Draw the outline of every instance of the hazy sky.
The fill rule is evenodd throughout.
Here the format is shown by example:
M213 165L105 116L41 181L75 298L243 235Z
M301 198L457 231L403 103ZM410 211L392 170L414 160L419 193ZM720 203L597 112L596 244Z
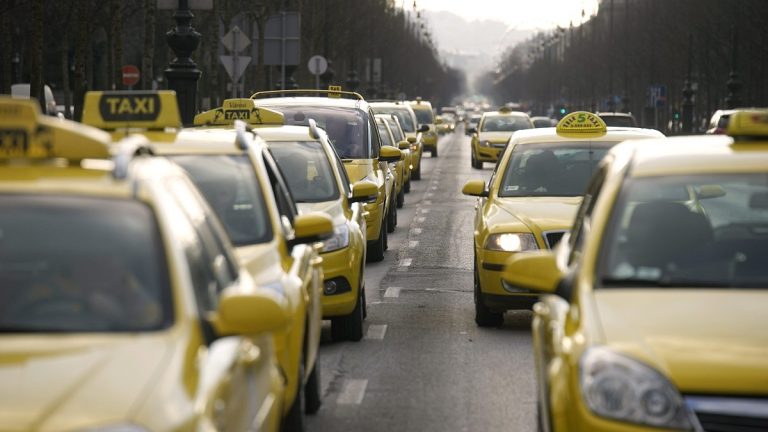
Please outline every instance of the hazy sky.
M576 25L580 22L582 9L586 11L587 18L597 9L598 0L416 0L417 8L439 11L450 11L469 20L482 19L499 20L517 29L552 28L558 25L567 27L571 21ZM397 6L403 7L407 10L412 11L414 0L396 0Z

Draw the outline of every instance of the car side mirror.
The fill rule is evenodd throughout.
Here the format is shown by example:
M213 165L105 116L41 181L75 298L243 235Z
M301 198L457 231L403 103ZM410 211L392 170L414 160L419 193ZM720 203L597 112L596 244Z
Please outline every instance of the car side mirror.
M425 132L429 131L429 125L425 124L419 125L418 132Z
M410 144L407 140L403 140L398 143L398 148L401 150L409 150L410 148Z
M474 134L478 132L477 129L478 128L473 127L468 129L467 128L467 132L471 134Z
M403 159L403 153L398 149L392 146L385 146L380 147L380 153L379 160L385 162L396 162Z
M370 202L375 201L378 197L378 188L376 184L369 181L364 180L354 183L352 186L351 198L348 200L352 203L357 202Z
M284 328L289 324L291 317L285 298L270 290L258 288L251 292L240 292L236 290L225 290L220 297L218 307L212 318L212 324L217 334L222 336L234 334L249 335L280 330Z
M556 294L557 288L563 275L557 265L555 253L548 250L513 254L507 261L501 275L505 289L514 292L530 292L544 294Z
M415 144L417 141L416 137L412 136L408 136L410 137L407 137L407 141L411 144Z
M291 245L319 242L329 238L334 234L334 229L332 220L327 214L319 212L313 212L299 215L294 219L294 238Z
M466 183L462 189L462 193L469 196L484 197L488 197L488 192L486 189L485 180L471 180Z

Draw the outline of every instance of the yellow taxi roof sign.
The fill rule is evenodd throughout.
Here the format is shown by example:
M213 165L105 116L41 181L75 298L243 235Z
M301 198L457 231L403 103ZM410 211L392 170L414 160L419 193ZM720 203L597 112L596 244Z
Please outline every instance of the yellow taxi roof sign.
M129 129L133 128L153 130L163 130L169 128L180 128L182 124L175 92L170 90L161 91L92 91L86 93L83 111L82 123L106 130Z
M105 159L111 157L109 135L99 130L70 121L48 116L42 114L36 100L23 100L4 97L0 99L0 160L17 159L42 159L61 158L73 161L85 159Z
M339 98L341 97L341 93L337 93L342 91L342 86L330 85L328 88L329 92L327 97L334 98Z
M239 98L235 99L227 99L223 102L222 107L207 111L196 115L194 121L194 126L216 126L233 125L236 120L241 120L252 125L281 125L285 124L284 115L280 112L256 106L256 101L248 98Z
M768 140L768 109L753 109L749 110L740 110L731 114L726 130L727 135L738 138L749 138L762 137Z
M562 118L556 125L556 133L561 136L576 138L593 138L602 136L607 133L607 127L604 121L598 116L590 112L582 111L575 111Z

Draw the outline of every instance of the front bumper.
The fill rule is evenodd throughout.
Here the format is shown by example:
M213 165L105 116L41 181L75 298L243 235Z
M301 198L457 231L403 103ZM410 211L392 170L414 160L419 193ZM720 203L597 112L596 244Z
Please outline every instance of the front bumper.
M503 147L496 147L492 146L488 147L478 145L475 152L477 161L488 162L497 162L500 155L504 149Z
M538 295L530 293L514 293L506 290L503 286L501 276L506 261L513 253L482 250L478 254L478 272L480 284L481 298L484 305L493 311L500 312L517 309L530 309L538 299Z
M327 294L327 289L323 290L322 301L322 314L324 319L337 316L342 316L351 314L355 307L359 292L363 258L363 248L351 244L347 247L333 252L323 253L324 288L331 284L337 287L337 294Z

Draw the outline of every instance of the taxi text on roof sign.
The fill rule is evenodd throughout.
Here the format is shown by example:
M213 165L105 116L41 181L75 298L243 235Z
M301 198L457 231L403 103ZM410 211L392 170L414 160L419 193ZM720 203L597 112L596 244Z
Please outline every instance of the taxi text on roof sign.
M343 87L339 86L332 85L328 87L329 93L328 92L328 97L335 98L340 98L341 94L335 92L341 92L342 88Z
M750 110L740 110L733 113L729 120L726 132L729 136L750 138L759 137L768 139L768 109L754 109Z
M111 157L109 149L110 136L104 132L71 121L58 119L42 114L36 101L7 98L0 98L0 160L15 159L38 159L61 158L74 161L85 159L105 159Z
M222 107L207 111L196 115L194 121L194 126L214 126L233 125L235 120L241 120L253 125L284 125L284 117L282 113L261 107L257 107L254 100L246 98L240 98L238 99L228 99L224 101Z
M86 93L82 119L83 123L102 129L111 130L133 128L139 128L157 130L181 127L181 122L176 95L174 91L158 91L154 92L144 91L94 91Z
M584 111L577 111L569 114L562 118L558 123L556 127L556 131L558 135L566 137L583 138L588 138L599 137L605 135L607 131L606 123L598 116L592 113Z

